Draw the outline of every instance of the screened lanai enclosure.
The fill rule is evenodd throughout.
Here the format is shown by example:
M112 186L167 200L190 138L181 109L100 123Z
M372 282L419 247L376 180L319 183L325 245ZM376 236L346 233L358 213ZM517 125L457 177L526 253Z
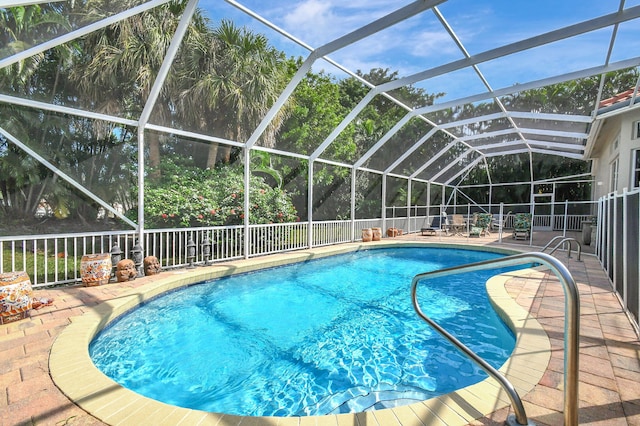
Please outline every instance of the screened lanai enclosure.
M24 269L28 252L41 254L40 265L50 265L34 284L55 284L79 279L67 272L83 253L109 252L116 246L127 256L140 253L158 255L165 268L359 240L361 228L394 228L416 233L441 215L488 213L502 226L512 226L509 213L531 213L534 229L577 230L599 212L592 194L591 162L585 155L586 140L601 101L631 88L635 99L640 77L640 1L564 1L520 2L453 0L339 2L325 1L82 1L0 1L0 227L4 269Z

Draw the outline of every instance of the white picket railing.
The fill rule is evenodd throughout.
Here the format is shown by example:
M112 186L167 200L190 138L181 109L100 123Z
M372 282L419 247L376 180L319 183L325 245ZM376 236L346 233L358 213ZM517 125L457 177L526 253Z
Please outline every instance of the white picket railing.
M308 223L296 223L253 225L249 226L249 250L245 257L244 226L163 229L145 230L140 257L152 255L157 257L163 269L169 269L276 253L308 248ZM82 256L87 254L121 252L121 258L134 259L134 249L138 236L135 231L111 231L65 234L0 237L0 272L27 271L34 287L38 287L67 284L81 281L80 270ZM352 241L352 221L327 221L313 223L313 246L330 245ZM360 239L359 232L355 239Z
M80 265L81 259L84 254L109 252L115 243L123 241L131 240L135 237L135 232L118 231L88 233L0 237L0 272L27 271L34 287L71 283L80 280ZM123 257L131 257L130 250L133 246L123 245Z
M224 226L212 227L145 230L139 258L149 255L157 256L163 269L169 269L276 253L361 240L363 228L381 227L384 236L386 228L395 227L406 233L419 232L422 225L429 219L425 216L363 219L314 222L312 226L312 241L309 245L308 222L277 224L249 225L248 230L248 253L245 253L245 232L243 226ZM135 259L133 251L139 235L134 231L109 231L72 234L66 234L0 237L0 272L27 271L34 287L68 284L81 281L80 268L82 256L88 254L121 251L121 258ZM588 215L562 215L546 216L534 216L534 226L552 224L571 230L579 230L583 221L590 220ZM510 224L508 220L505 226L509 228Z
M252 225L249 227L250 235L250 251L249 256L253 256L270 254L308 248L307 228L309 224L305 223L290 223L288 224Z

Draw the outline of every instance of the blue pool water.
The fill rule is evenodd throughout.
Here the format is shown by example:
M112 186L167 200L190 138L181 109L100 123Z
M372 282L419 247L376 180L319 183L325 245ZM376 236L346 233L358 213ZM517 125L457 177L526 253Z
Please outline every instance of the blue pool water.
M474 251L434 248L394 248L368 250L216 280L166 294L145 304L119 319L99 334L90 346L90 354L97 367L118 383L145 396L182 407L241 415L264 416L298 416L358 412L407 404L447 393L482 380L487 376L418 318L411 305L410 288L412 277L421 272L498 257L494 254ZM425 280L420 284L418 295L423 311L497 368L502 365L513 350L515 338L490 306L485 289L485 281L497 270L450 276L446 279Z

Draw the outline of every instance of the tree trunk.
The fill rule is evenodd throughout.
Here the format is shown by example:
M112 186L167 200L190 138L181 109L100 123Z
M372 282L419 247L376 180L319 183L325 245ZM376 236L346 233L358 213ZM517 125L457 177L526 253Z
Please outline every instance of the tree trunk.
M152 178L158 178L161 176L160 163L160 147L159 134L149 133L149 166L151 169L149 176Z
M228 163L230 162L231 152L231 146L229 145L224 145L221 151L223 161L225 162L223 163Z
M213 143L209 146L208 155L206 166L209 169L213 169L215 166L218 153L219 146L218 143Z

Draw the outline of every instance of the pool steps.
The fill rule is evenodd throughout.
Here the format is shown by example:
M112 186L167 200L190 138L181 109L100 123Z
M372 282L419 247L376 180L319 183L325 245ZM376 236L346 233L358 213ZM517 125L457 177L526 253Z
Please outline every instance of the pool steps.
M566 266L549 254L538 252L512 255L504 258L494 259L427 272L416 275L412 281L411 292L413 306L419 316L440 334L449 341L499 383L509 396L515 415L510 415L507 420L508 426L525 425L530 425L522 402L514 386L502 374L483 359L431 319L421 310L417 298L417 287L419 282L424 279L440 277L466 272L471 272L508 266L519 266L532 263L539 263L552 270L562 284L565 295L565 336L564 351L565 355L564 384L564 425L578 425L578 385L579 323L580 314L579 309L579 295L576 283ZM571 239L563 239L556 248L561 244Z

